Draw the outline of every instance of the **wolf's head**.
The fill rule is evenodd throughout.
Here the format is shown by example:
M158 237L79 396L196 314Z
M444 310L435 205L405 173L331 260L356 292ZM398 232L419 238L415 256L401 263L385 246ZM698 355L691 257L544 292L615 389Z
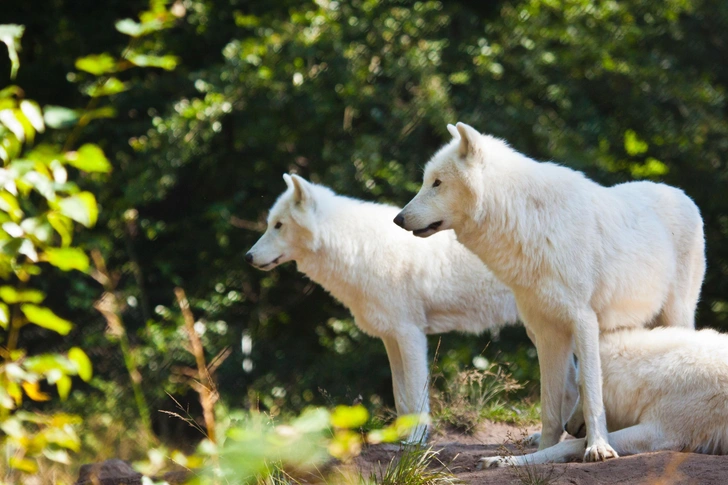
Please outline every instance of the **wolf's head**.
M396 224L420 237L427 237L441 230L458 227L477 199L477 185L482 182L477 173L483 167L483 135L465 123L458 123L457 126L447 125L448 130L453 137L452 141L439 150L426 165L423 178L423 184L419 192L403 209L394 220Z
M315 243L316 237L314 220L316 205L315 188L307 181L296 175L283 174L283 176L288 188L277 200L269 212L266 231L245 256L247 262L259 269L270 270L282 263L298 259L305 251L315 250Z

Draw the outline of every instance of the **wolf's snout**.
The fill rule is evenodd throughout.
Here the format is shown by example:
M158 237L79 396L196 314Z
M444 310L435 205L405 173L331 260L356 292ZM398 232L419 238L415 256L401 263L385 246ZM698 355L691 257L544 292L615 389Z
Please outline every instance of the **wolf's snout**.
M247 263L252 264L254 258L252 253L251 252L247 252L244 258Z
M404 228L405 220L404 216L400 213L394 218L393 222L398 226Z

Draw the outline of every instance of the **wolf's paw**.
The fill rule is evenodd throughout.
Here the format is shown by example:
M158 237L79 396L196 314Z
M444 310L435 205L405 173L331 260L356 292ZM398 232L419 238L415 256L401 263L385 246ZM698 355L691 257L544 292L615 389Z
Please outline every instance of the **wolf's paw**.
M541 432L537 432L532 434L524 440L524 445L527 446L533 446L538 447L540 443L541 439Z
M615 450L606 442L602 442L588 447L587 448L584 455L584 462L592 462L603 461L614 458L618 458L619 456Z
M492 468L501 467L505 467L513 464L510 457L497 457L484 457L480 459L476 467L478 469Z

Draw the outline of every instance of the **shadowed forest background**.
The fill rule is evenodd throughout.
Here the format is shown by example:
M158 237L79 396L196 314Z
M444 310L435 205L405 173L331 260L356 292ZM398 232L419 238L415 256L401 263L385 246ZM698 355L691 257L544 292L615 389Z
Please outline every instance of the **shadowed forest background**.
M358 332L347 310L288 264L266 274L246 265L243 257L264 229L266 212L285 187L281 175L291 171L353 197L402 205L418 190L424 163L449 137L445 124L461 121L501 138L532 158L561 162L607 185L644 178L681 187L700 207L705 223L708 266L697 323L728 331L728 121L728 3L716 0L621 1L579 0L522 0L479 2L180 0L165 5L173 15L168 28L134 40L136 48L166 56L171 65L119 72L126 89L94 103L93 109L108 107L116 116L99 118L82 129L70 149L91 141L101 146L113 169L108 175L80 173L75 182L96 197L99 210L96 227L75 233L74 245L105 260L126 332L123 338L94 307L105 289L88 274L48 269L34 284L47 295L45 304L75 326L63 337L41 327L22 329L19 342L31 354L83 348L93 364L94 376L87 384L76 378L66 401L24 402L26 410L62 410L82 416L84 456L135 458L125 444L147 420L163 442L195 444L200 435L185 423L157 412L176 409L169 393L196 417L202 412L184 369L195 366L173 288L185 289L208 357L225 356L216 373L221 404L228 408L259 408L274 414L299 412L307 406L362 402L372 413L393 405L389 367L382 343ZM76 66L76 59L93 54L119 55L130 42L113 24L149 8L147 0L5 1L0 8L0 22L24 25L17 78L10 80L11 64L4 53L0 62L0 88L13 84L40 104L88 109L89 97L82 92L95 76ZM471 367L476 356L506 364L515 378L527 384L522 397L537 397L536 355L519 326L492 336L442 336L437 362L443 373ZM71 126L37 135L35 143L65 143ZM130 381L139 383L149 413L143 420ZM5 284L18 288L19 280L10 273ZM431 358L440 339L431 338Z

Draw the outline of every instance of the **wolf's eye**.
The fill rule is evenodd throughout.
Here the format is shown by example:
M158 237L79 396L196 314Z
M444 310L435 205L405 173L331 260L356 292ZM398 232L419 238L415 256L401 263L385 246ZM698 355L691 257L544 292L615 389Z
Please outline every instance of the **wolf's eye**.
M432 187L437 187L441 185L441 181L438 179L437 179L433 182Z
M280 229L282 225L282 224L280 221L276 223L274 227L276 229Z

